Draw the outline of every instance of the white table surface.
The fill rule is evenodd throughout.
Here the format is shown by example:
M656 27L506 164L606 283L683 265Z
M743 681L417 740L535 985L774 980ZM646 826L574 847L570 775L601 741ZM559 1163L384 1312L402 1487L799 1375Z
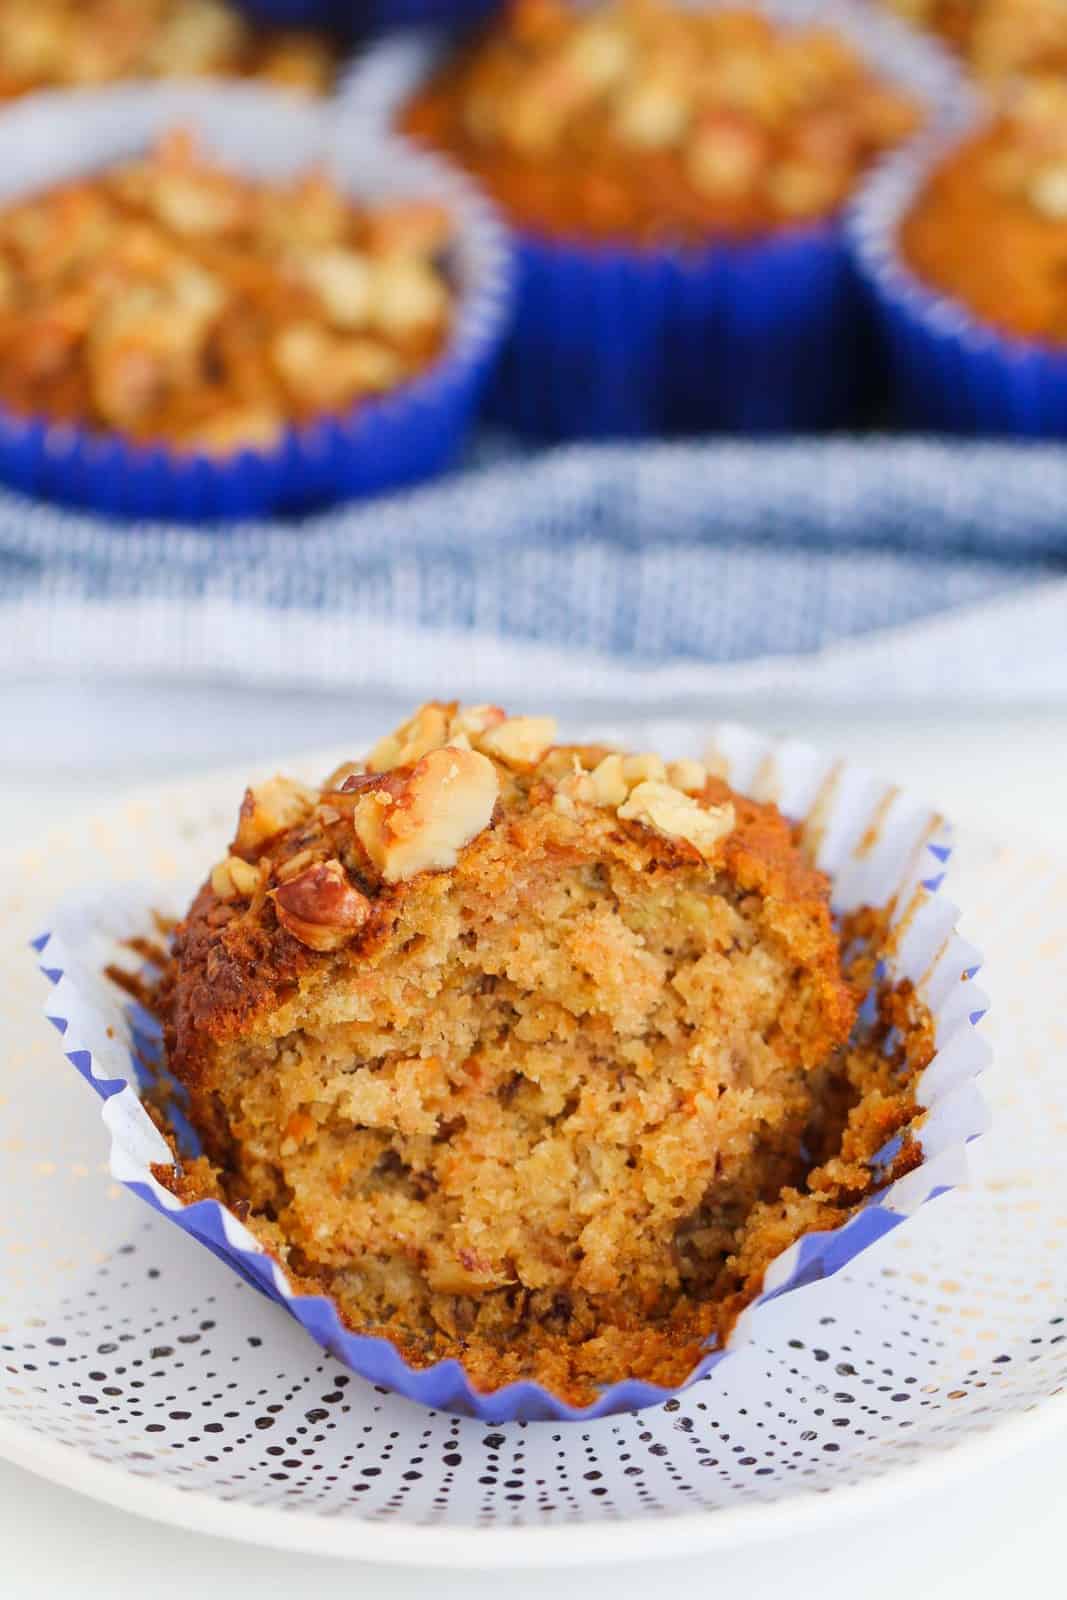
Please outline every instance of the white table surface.
M269 1594L393 1597L509 1594L516 1599L582 1590L589 1600L627 1600L668 1584L699 1595L726 1590L757 1600L770 1595L787 1600L898 1600L903 1590L925 1600L1061 1594L1067 1419L1062 1434L1021 1451L1006 1467L986 1468L882 1515L867 1514L843 1524L829 1550L826 1537L813 1535L697 1559L621 1569L587 1569L582 1573L450 1574L389 1570L279 1554L157 1526L92 1503L0 1462L0 1594L13 1598L225 1595L230 1600ZM364 741L380 713L340 696L270 695L219 688L11 683L0 687L0 830L8 843L23 843L72 807L91 809L135 785L193 774L220 765L264 764L302 750ZM790 711L790 731L841 751L920 791L967 827L1067 848L1067 714L961 711L953 716L871 711L825 713L814 707ZM772 708L738 710L744 719L782 732ZM714 707L711 715L731 714L736 708Z

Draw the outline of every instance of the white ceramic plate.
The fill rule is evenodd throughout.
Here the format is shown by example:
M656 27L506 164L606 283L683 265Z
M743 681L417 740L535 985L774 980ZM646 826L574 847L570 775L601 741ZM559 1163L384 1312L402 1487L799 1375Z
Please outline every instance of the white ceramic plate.
M581 1425L486 1426L433 1413L365 1386L316 1349L292 1321L109 1180L99 1102L68 1065L40 1010L46 994L25 944L71 888L109 878L191 882L228 839L241 781L230 776L144 794L96 819L79 819L4 864L0 892L0 984L5 1045L0 1080L0 1453L58 1482L159 1520L261 1543L377 1561L478 1566L595 1561L682 1553L822 1524L1000 1457L1066 1420L1056 1396L1067 1377L1067 1168L1061 1153L1067 1122L1063 996L1067 990L1067 864L967 842L953 895L965 908L963 931L986 951L996 1065L984 1081L996 1126L975 1151L973 1184L929 1206L838 1277L768 1308L759 1341L728 1369L662 1409Z

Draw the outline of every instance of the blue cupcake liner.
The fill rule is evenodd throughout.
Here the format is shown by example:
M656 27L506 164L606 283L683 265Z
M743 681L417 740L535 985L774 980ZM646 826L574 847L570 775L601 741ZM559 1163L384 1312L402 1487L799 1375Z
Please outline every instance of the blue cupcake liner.
M513 272L507 234L474 186L445 162L391 134L362 132L358 139L335 108L253 85L125 85L106 90L47 93L29 98L5 112L0 129L0 204L131 157L174 124L193 128L218 159L256 178L287 177L321 165L358 199L430 198L448 205L458 224L449 264L458 294L455 320L447 349L429 370L395 391L338 416L286 431L278 447L220 459L134 444L115 435L0 410L0 480L27 494L87 508L106 516L196 521L297 514L340 499L376 494L432 476L455 462L477 409L507 322Z
M257 21L274 27L325 28L345 39L357 32L362 35L393 27L430 26L466 27L480 23L502 7L506 0L238 0L243 10Z
M858 420L882 396L871 325L839 217L816 225L787 228L750 242L717 242L696 250L670 246L642 249L543 238L517 229L517 313L488 394L487 409L493 418L532 436L555 440L731 431L759 434L820 430ZM957 67L940 48L889 18L834 0L766 0L763 9L785 25L817 24L836 27L889 79L917 95L936 125L956 125L971 105ZM347 114L386 126L454 42L438 30L413 39L387 39L357 60L339 90Z
M185 1205L155 1179L150 1166L172 1163L172 1152L146 1114L138 1095L139 1062L156 1047L158 1028L135 1007L124 1007L101 973L106 946L149 924L160 903L158 887L126 886L83 895L60 906L50 931L34 942L39 965L53 985L45 1011L62 1036L65 1055L104 1100L103 1118L111 1137L111 1174L290 1313L320 1345L359 1375L422 1404L495 1423L516 1420L582 1421L657 1404L710 1374L759 1335L761 1306L836 1273L932 1199L965 1179L964 1145L987 1127L986 1107L974 1081L988 1063L989 1049L976 1027L987 1003L972 981L981 957L956 932L957 911L941 890L952 842L939 817L861 771L840 767L799 742L777 742L729 725L717 730L714 747L735 787L758 798L776 799L785 813L806 825L810 846L832 881L835 913L866 904L893 905L897 939L884 967L890 980L911 977L934 1015L937 1052L919 1081L923 1162L906 1176L874 1193L844 1226L803 1236L768 1267L759 1297L744 1312L723 1348L710 1348L677 1391L630 1379L610 1385L589 1407L571 1407L536 1382L516 1382L489 1394L476 1389L454 1358L420 1370L409 1366L387 1340L351 1332L325 1296L294 1293L283 1270L232 1212L214 1200ZM888 1148L872 1159L874 1174L893 1157Z
M532 437L564 440L730 431L763 434L824 429L847 421L862 404L864 334L861 296L836 225L787 232L770 240L687 253L593 248L520 236L516 240L518 315L494 373L485 408L491 417Z
M889 367L894 417L907 427L955 434L1052 438L1067 436L1067 347L1059 349L1006 334L979 320L963 304L925 285L903 260L898 247L899 228L930 174L951 151L961 134L931 137L887 163L855 204L848 221L847 234L858 273L871 302Z

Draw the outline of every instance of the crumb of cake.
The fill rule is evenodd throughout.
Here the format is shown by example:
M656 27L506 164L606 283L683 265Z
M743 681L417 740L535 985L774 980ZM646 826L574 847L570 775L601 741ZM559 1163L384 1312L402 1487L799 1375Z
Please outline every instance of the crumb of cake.
M142 158L17 201L0 210L0 403L16 413L70 422L144 443L218 456L277 448L286 428L344 413L415 378L439 357L450 331L455 300L444 255L452 228L446 211L423 202L356 204L321 172L273 182L248 179L207 160L191 137L177 130Z
M0 101L45 88L101 85L125 78L248 77L304 93L327 93L337 70L337 50L312 31L256 27L231 0L33 0L0 0Z
M923 283L960 301L978 318L1007 333L1061 345L1067 342L1067 281L1064 277L1064 225L1067 220L1067 84L1059 78L1039 77L1019 86L998 116L952 152L930 176L900 227L900 247L905 260Z
M713 236L741 237L833 216L876 156L914 133L921 119L914 99L881 78L844 37L823 26L783 27L753 9L694 9L661 0L612 0L579 12L559 0L517 0L481 36L416 94L400 116L403 129L455 157L482 181L512 219L540 235L697 244Z
M185 1199L214 1195L232 1206L302 1291L329 1294L349 1327L387 1337L416 1366L455 1356L481 1390L532 1377L571 1403L588 1403L601 1385L631 1376L674 1387L758 1293L767 1264L805 1230L836 1227L877 1186L919 1158L914 1080L933 1053L930 1019L908 986L874 991L875 1022L855 1036L858 999L873 988L888 918L865 910L834 930L825 879L804 857L796 831L774 807L739 796L698 764L592 746L546 745L550 720L507 718L500 709L435 702L302 799L291 824L231 853L202 889L177 932L161 992L168 1069L183 1086L205 1155L158 1174ZM901 1144L890 1172L878 1172L875 1157L896 1134Z

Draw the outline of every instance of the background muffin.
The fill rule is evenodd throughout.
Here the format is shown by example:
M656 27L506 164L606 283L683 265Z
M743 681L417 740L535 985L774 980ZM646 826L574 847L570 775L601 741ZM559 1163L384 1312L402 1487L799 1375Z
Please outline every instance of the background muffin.
M959 142L935 143L925 154L899 162L879 178L856 214L853 233L859 261L871 287L894 372L896 407L903 421L917 426L989 433L1062 434L1067 428L1067 92L1062 79L1036 78L1017 86L999 110Z
M224 457L246 449L276 449L289 427L337 414L408 383L438 358L449 336L456 298L444 269L454 224L446 208L431 202L366 208L349 200L323 173L308 172L289 182L254 182L208 160L185 130L171 131L143 158L29 198L0 214L0 403L13 412L120 434L131 441Z
M828 27L782 28L758 10L683 8L653 0L628 0L578 10L557 0L519 0L494 27L417 92L399 117L402 129L455 157L483 183L512 223L543 238L621 243L633 247L702 246L717 238L741 239L824 218L838 211L873 158L917 131L922 114L915 98L881 78L843 36Z
M517 229L520 275L519 311L490 400L494 415L531 434L551 438L735 429L759 432L826 426L854 414L866 348L862 312L836 217L876 154L910 135L932 105L951 106L955 77L936 51L885 19L850 10L790 4L738 9L673 6L642 0L573 9L550 0L522 0L457 58L441 66L432 49L385 46L354 72L348 97L354 118L388 107L403 129L460 160L487 185Z
M215 76L245 76L308 92L325 92L332 83L337 63L336 51L323 36L304 30L257 29L231 0L32 0L0 0L0 100L43 88L100 84L124 78Z
M959 53L970 69L982 80L993 83L1020 73L1067 71L1067 25L1061 0L886 0L892 9L909 21L934 32Z
M326 107L247 85L223 88L132 87L29 98L6 113L0 132L8 204L0 217L0 406L0 475L19 486L113 512L195 517L287 512L427 476L456 456L505 315L507 250L488 210L462 179L395 140L345 141ZM191 130L205 153L186 137L165 139L155 156L144 153L173 128Z

